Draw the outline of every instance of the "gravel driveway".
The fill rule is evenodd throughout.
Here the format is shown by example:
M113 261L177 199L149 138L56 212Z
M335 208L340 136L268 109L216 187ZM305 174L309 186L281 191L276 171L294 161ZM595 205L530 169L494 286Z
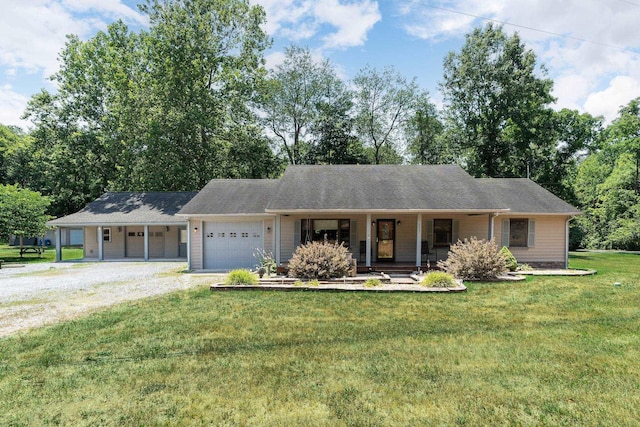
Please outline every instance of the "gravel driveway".
M187 267L185 262L105 262L101 263L66 262L32 264L19 268L0 268L0 337L35 327L80 317L90 311L119 303L212 283L216 279L211 275L179 273Z

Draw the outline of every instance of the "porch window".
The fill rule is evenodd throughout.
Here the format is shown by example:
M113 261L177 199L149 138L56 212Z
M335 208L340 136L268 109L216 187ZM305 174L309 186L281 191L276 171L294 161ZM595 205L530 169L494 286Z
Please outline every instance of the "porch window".
M111 240L111 228L109 227L105 227L107 228L103 228L102 232L103 236L103 241L106 242L110 242Z
M327 241L330 243L343 243L346 247L350 246L350 219L309 219L301 221L301 243L304 244L311 241Z
M435 246L443 246L450 245L452 241L453 227L453 221L450 219L434 219L434 238L433 236Z

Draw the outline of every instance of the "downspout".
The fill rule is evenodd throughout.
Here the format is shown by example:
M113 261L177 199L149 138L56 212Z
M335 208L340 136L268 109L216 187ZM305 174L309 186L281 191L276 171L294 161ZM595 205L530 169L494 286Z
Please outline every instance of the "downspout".
M569 223L574 217L575 216L571 216L567 218L565 226L565 269L569 268L569 231L570 230Z
M494 220L499 214L498 212L494 212L489 215L489 221L488 240L491 241L494 237L495 229L495 225Z

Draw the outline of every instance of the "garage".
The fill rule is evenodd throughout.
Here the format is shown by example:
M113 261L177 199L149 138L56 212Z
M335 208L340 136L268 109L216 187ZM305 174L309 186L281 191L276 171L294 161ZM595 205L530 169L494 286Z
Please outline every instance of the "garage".
M257 249L263 249L264 243L262 233L262 220L253 222L204 222L204 269L211 270L229 270L237 268L254 268L258 262L254 256Z

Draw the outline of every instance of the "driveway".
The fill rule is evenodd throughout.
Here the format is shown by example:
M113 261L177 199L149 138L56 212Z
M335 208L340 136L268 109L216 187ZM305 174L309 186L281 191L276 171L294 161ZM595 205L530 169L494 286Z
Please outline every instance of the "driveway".
M211 275L180 273L187 267L185 262L105 262L101 263L66 262L32 264L19 268L0 268L0 338L17 332L61 321L77 318L91 311L119 303L209 284L217 279Z

